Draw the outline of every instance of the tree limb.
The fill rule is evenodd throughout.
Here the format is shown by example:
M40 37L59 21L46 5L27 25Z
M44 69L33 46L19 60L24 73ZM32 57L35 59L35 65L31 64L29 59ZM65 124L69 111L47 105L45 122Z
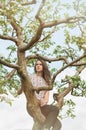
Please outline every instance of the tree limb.
M37 42L42 42L52 35L55 31L55 27L51 32L42 39L41 39Z
M38 86L36 87L38 88L33 87L33 91L35 91L39 93L39 91L46 90L52 90L53 88L53 86L51 85L49 86L45 86L47 87L42 86L44 87Z
M22 6L26 6L32 4L36 4L36 0L31 0L33 1L26 2L22 2L21 4Z
M54 58L50 58L43 56L41 56L37 54L37 56L41 58L46 61L50 62L63 60L64 62L65 60L65 63L69 64L68 63L68 62L66 58L67 57L60 57Z
M42 56L38 54L34 55L30 55L26 57L26 59L27 61L31 59L35 59L40 58L44 60L49 62L49 63L57 61L61 61L61 60L65 61L65 63L69 66L79 66L86 65L86 62L82 62L84 61L77 63L75 63L71 65L70 64L67 59L66 57L60 57L54 58L50 58L43 56ZM83 59L85 57L84 55ZM81 58L80 57L80 59L81 59ZM73 61L72 60L72 62L73 62Z
M59 20L55 20L50 22L47 22L43 24L43 28L46 28L55 26L60 24L73 23L78 22L80 18L81 19L86 19L85 16L74 16L72 17L71 17Z
M8 14L5 15L7 16L8 20L16 32L17 36L17 40L18 39L17 41L20 41L23 42L22 30L20 26L18 25L13 17ZM20 42L17 42L18 47L20 44L21 46Z
M53 76L52 81L53 83L57 75L69 66L70 66L77 62L85 57L86 57L86 54L83 54L82 56L78 58L66 65L60 69L59 68L59 72L58 70Z
M0 35L0 39L9 40L13 41L13 42L17 43L17 39L9 36L6 36Z
M71 66L81 66L86 65L86 62L82 62L78 63L75 63Z
M18 65L14 65L5 61L0 59L0 63L8 67L16 69L19 69L19 66Z
M0 3L0 8L4 7L3 6L1 2Z
M35 36L33 37L29 43L30 44L25 45L27 46L22 47L21 45L20 50L21 51L25 51L29 49L34 46L35 43L40 39L42 32L43 28L42 25L40 25L37 31Z
M56 101L58 102L57 105L59 109L61 109L64 103L63 102L63 98L71 91L73 91L71 90L75 87L73 83L72 82L68 84L70 85L64 90L64 91L59 94L55 93L53 96ZM75 75L75 76L80 74L85 67L86 66L80 66L80 67L77 71Z
M35 18L39 20L40 23L42 23L42 21L40 17L40 13L44 5L45 1L46 0L42 0L41 5L40 5L36 15Z
M13 69L11 72L6 75L4 79L6 80L4 81L7 81L13 76L16 71L16 69Z
M51 22L44 23L42 22L39 27L35 35L27 45L23 47L20 47L20 48L21 51L25 51L29 49L34 46L35 43L38 42L39 38L40 39L42 32L44 28L52 27L57 25L61 24L65 23L63 24L67 23L71 23L78 22L80 18L81 19L85 19L85 17L81 16L77 17L79 16L76 17L76 16L68 18L61 20L55 20ZM37 15L37 17L38 17L38 16Z

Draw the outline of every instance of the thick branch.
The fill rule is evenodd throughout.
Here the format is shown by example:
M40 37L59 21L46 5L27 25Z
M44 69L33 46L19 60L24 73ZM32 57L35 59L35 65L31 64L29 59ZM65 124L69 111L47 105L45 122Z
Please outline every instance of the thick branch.
M71 83L73 82L69 83L69 85L62 93L58 94L55 95L55 101L56 99L59 103L60 99L62 102L61 98L62 99L75 87L73 83ZM75 75L76 76L80 74L85 67L86 66L81 66L77 71ZM62 107L62 106L61 105L61 107Z
M53 83L57 75L63 71L63 70L77 62L85 57L86 57L86 54L85 54L80 57L71 62L60 69L59 68L59 72L58 70L53 76L52 81Z
M45 28L51 27L61 24L65 23L63 24L68 23L74 23L79 21L79 19L85 19L85 17L83 16L75 16L71 17L59 20L55 20L50 22L44 23L43 26Z
M4 7L3 6L1 2L0 3L0 8Z
M62 60L65 61L66 64L68 64L68 62L66 58L64 57L53 58L49 58L44 56L41 56L37 54L38 57L46 61L50 62L50 63L54 61L58 61Z
M45 36L44 37L44 38L39 40L38 42L42 42L52 35L55 31L55 27L50 33L49 31L49 34Z
M29 49L34 46L35 43L40 39L42 32L43 28L42 25L40 25L37 31L35 36L33 37L29 43L29 44L24 47L20 47L20 51L25 51Z
M35 35L31 40L29 43L29 44L22 48L21 46L20 49L21 51L25 51L29 49L34 46L35 43L38 42L39 38L40 39L42 32L44 28L52 27L57 25L65 23L69 23L74 22L72 23L79 21L79 19L85 19L85 17L81 16L83 17L71 17L66 19L60 20L56 20L51 22L45 23L40 24L40 25ZM37 16L38 18L38 15Z
M44 87L39 86L38 85L36 89L34 86L33 91L37 91L39 94L39 91L46 90L52 90L53 88L53 86L52 85Z
M7 19L10 23L13 28L16 31L17 36L18 37L16 41L16 43L17 45L20 45L20 42L18 42L18 41L22 41L23 43L22 28L17 23L13 16L13 17L9 14L9 12L1 12L1 15L3 15L7 17ZM15 41L15 39L14 38L8 37L11 38L11 40L14 40ZM7 38L7 37L6 37ZM17 41L18 40L18 41Z
M66 61L64 62L68 65L71 63L68 62L66 57L62 57L54 58L50 58L43 56L42 56L38 54L34 55L30 55L26 57L26 59L27 61L31 59L35 59L40 58L44 60L49 62L49 63L57 61L62 61L60 60ZM86 62L82 62L84 61L77 63L75 63L69 66L79 66L86 65Z
M0 39L9 40L13 41L13 42L17 43L17 42L16 38L10 37L11 36L6 36L0 35Z
M19 66L18 65L14 65L5 61L4 61L0 59L0 63L8 67L16 69L19 69Z
M62 93L58 95L58 100L61 98L66 96L75 86L71 83L70 83L68 88L65 89Z
M70 83L69 81L69 86L61 93L60 94L56 93L55 92L53 96L54 100L56 100L58 102L57 105L60 110L64 104L64 100L63 100L66 95L73 90L74 86L75 87L73 83L72 82ZM80 74L85 67L86 66L80 66L77 71L75 75L76 76ZM71 92L71 94L72 94L72 93Z
M16 32L18 39L18 41L23 41L22 30L20 26L16 23L15 19L8 14L9 15L6 15L8 19L8 20ZM18 46L20 45L20 42L17 42Z
M16 42L17 46L21 45L19 44L21 43L17 41L22 41L23 42L22 29L21 28L17 23L14 17L13 17L8 13L10 12L1 12L1 15L6 16L8 21L8 23L9 21L11 25L16 32L17 38L17 39L12 38L14 37L4 36L0 35L2 38L3 39L8 39L9 41L9 39L15 42ZM4 10L4 7L3 8Z

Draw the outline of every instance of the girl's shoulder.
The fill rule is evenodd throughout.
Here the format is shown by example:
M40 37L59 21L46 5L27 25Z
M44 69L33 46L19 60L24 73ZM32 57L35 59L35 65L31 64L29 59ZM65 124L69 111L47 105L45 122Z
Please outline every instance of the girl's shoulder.
M33 77L37 77L38 76L34 73L30 75L29 76L33 78Z
M31 80L36 79L37 79L37 75L34 73L29 76Z

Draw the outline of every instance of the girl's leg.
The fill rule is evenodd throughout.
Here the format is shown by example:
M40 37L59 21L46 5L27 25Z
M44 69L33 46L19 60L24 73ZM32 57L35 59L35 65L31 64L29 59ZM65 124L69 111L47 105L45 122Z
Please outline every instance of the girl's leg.
M42 109L42 113L45 115L46 113L47 117L46 115L46 120L44 124L44 130L50 130L50 128L54 125L57 118L57 116L59 112L58 108L56 106L50 105L46 105L48 106L44 106Z
M59 119L57 118L52 130L61 130L62 125Z
M32 130L43 130L43 125L41 124L37 121L35 121L33 125L33 126Z

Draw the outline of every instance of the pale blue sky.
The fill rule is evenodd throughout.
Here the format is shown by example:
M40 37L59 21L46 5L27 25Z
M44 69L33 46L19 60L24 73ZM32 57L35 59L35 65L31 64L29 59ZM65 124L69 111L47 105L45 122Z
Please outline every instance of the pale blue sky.
M33 120L28 114L26 110L26 100L24 95L22 93L22 95L18 97L20 98L15 99L12 97L14 100L13 105L11 107L7 104L3 102L1 103L0 104L0 130L23 130L27 129L27 130L31 129L33 124ZM76 117L73 119L69 118L65 119L62 120L62 129L60 130L86 130L86 98L73 97L68 95L68 96L64 97L68 99L69 98L73 99L73 102L74 100L76 104L76 108L75 111ZM1 42L0 43L0 54L4 55L5 56L7 55L7 51L4 49L5 45L7 45ZM82 76L85 80L86 78L86 70L84 71L83 72ZM70 0L61 0L61 1L65 3L66 2L70 2ZM57 80L61 78L66 74L62 74L64 75L59 75L58 79ZM60 41L62 38L60 33L58 36ZM72 71L68 71L70 72L66 72L64 73L68 73L72 74ZM50 103L52 99L52 98L50 95ZM52 37L55 39L58 37ZM52 96L52 91L51 94ZM84 1L86 0L82 0ZM74 0L71 0L72 1ZM4 44L4 47L3 46Z
M12 97L13 101L13 105L11 106L7 105L9 104L3 103L5 102L0 103L0 130L31 130L33 124L33 120L28 114L26 110L26 100L24 94L23 94L18 97L20 98L16 98L16 99ZM60 130L86 130L86 123L85 125L86 121L86 98L76 97L70 96L70 94L66 96L65 99L71 99L76 103L75 112L76 117L74 119L68 118L61 120L62 122L62 129ZM63 77L64 77L65 74L70 73L68 74L73 74L73 72L71 71L65 71L64 73L59 75L58 80ZM86 79L86 70L84 70L81 77L83 78L81 79ZM51 103L53 101L52 97L53 91L51 91L50 94L50 99L49 103ZM65 111L65 107L63 107L64 113Z

